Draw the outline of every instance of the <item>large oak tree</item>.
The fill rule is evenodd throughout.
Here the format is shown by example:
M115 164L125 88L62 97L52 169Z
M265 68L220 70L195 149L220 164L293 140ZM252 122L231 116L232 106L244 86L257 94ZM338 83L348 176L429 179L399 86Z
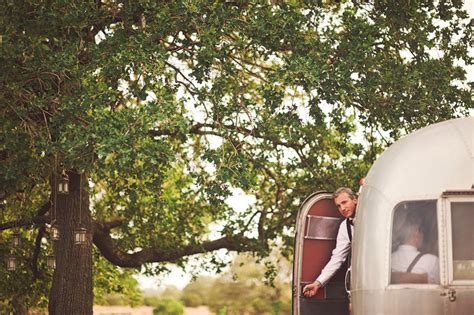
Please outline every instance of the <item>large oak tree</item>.
M330 190L341 184L354 186L383 147L402 135L427 124L465 114L473 106L470 83L466 80L463 66L471 64L472 25L460 1L343 1L208 1L98 0L94 1L26 0L0 2L0 167L1 229L5 238L13 231L22 231L23 245L15 249L5 242L0 245L3 257L13 250L21 264L14 273L1 268L1 298L22 305L36 305L50 284L49 314L92 314L93 245L113 266L144 268L151 273L161 272L164 261L183 264L188 256L217 250L269 252L270 240L280 239L289 247L298 206L307 194L316 190ZM245 210L236 210L225 201L236 192L255 196L256 201ZM45 270L44 256L54 249L57 265L51 283ZM69 176L70 194L57 194L57 184L63 171ZM59 241L41 241L50 237L45 225L56 221L61 235ZM73 231L81 227L87 230L86 245L74 245ZM220 265L211 255L208 262Z

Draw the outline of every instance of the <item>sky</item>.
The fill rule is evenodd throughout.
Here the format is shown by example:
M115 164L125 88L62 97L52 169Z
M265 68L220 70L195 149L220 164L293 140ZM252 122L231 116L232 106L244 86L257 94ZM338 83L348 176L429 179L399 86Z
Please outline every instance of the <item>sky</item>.
M170 265L171 272L169 274L153 277L148 277L143 275L139 275L136 277L139 282L140 289L145 290L163 290L168 286L172 285L180 289L184 288L191 280L191 275L185 272L181 269L172 265ZM248 196L237 193L227 201L237 208L237 210L246 208L250 204L253 202L254 198L252 196ZM471 18L474 18L474 0L465 0L464 6ZM467 68L467 75L470 80L474 80L474 65ZM201 275L211 275L208 273L202 272ZM471 116L474 116L474 109L471 113ZM474 52L474 47L470 49Z

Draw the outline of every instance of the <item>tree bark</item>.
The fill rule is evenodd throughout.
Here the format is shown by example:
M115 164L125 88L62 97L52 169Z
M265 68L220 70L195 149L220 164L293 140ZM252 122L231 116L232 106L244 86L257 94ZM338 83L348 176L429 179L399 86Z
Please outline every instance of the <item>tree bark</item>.
M52 218L56 220L60 235L59 240L54 243L54 250L56 261L56 267L53 278L49 301L49 314L54 315L74 314L81 315L93 314L92 268L92 249L91 226L91 217L89 209L89 195L87 189L87 178L84 174L80 175L75 172L68 172L70 190L68 194L57 194L57 187L53 187L55 204L52 208ZM74 244L74 232L80 228L87 228L86 244Z
M13 314L18 315L28 315L28 309L25 302L26 301L26 297L23 295L19 296L15 296L12 301L12 304Z

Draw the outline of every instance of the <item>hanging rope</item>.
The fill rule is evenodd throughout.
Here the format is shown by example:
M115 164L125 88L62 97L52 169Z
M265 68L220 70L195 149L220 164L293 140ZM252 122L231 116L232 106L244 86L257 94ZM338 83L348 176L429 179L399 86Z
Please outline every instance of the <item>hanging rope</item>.
M79 226L82 227L82 174L79 174L80 178L79 185Z
M58 182L58 178L57 180L58 174L58 164L57 153L55 157L55 162L53 176L53 190L54 198L50 223L52 225L51 226L56 222L57 208L57 198Z

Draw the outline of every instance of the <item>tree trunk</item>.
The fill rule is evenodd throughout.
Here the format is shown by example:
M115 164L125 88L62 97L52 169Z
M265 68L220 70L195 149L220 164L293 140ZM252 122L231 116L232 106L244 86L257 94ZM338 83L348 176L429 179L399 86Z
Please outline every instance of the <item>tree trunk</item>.
M55 242L54 250L56 259L56 268L53 277L52 287L50 292L49 307L49 314L56 315L73 314L87 315L93 313L92 270L92 248L91 225L91 217L89 209L89 195L87 189L87 178L84 174L80 175L74 172L69 172L69 194L63 194L58 193L55 198L56 206L53 205L52 218L56 220L60 235L59 240ZM74 232L81 228L87 229L86 240L86 244L74 244ZM53 191L57 192L58 186L56 182Z
M26 305L26 298L23 294L22 296L15 296L12 301L12 304L13 314L18 315L28 315L28 309ZM7 314L6 311L5 314ZM1 312L1 308L0 310Z

